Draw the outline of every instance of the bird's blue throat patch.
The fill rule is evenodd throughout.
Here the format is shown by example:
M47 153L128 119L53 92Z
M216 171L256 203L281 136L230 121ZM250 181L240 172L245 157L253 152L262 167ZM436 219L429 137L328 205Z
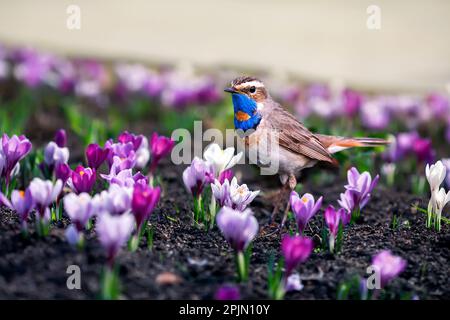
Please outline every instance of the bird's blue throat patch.
M257 103L246 95L244 94L233 93L232 98L234 109L234 119L235 129L241 129L245 131L249 129L255 129L259 124L261 120L261 116L257 110Z

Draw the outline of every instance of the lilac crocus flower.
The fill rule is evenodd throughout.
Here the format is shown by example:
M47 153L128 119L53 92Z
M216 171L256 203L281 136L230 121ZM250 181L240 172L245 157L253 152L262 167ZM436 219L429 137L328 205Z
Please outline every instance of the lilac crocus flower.
M249 205L260 192L259 190L253 191L249 190L246 184L239 185L235 176L231 181L229 191L230 199L232 208L237 210L242 211Z
M154 172L160 160L171 152L175 144L173 140L164 136L160 136L155 132L152 136L150 141L151 151L151 157L150 172Z
M450 107L449 99L445 96L441 94L437 93L430 93L426 98L427 104L430 106L433 113L436 118L440 118L448 114Z
M44 150L44 161L47 166L52 169L53 172L53 168L57 165L63 163L68 163L69 156L69 152L68 148L58 146L58 144L52 141L47 144L47 145Z
M343 214L344 209L335 210L335 209L331 204L325 211L324 215L326 224L327 224L329 232L329 243L330 251L333 252L334 250L335 240L338 233L340 222L341 224L341 218Z
M217 215L217 224L225 238L233 249L237 252L243 252L257 235L259 227L258 223L251 210L247 209L242 212L240 211L234 210L228 207L223 207Z
M62 180L57 180L55 184L48 180L43 180L39 178L34 178L30 183L29 188L37 210L39 214L39 218L44 220L44 222L49 220L50 216L50 212L48 207L55 201L61 192L62 188Z
M369 200L371 196L372 191L376 185L379 179L379 175L376 175L373 181L369 172L364 172L360 174L356 168L352 167L347 173L348 180L348 184L344 187L349 191L348 196L352 196L353 203L355 208L359 210L363 209ZM340 205L344 207L343 203Z
M6 185L9 185L11 175L14 169L19 162L21 160L30 152L32 145L30 141L23 135L19 136L14 135L10 138L7 134L3 134L1 148L0 153L2 154L3 170L2 174L6 180Z
M197 157L195 157L192 162L190 166L185 169L183 173L183 181L188 191L196 198L200 197L204 187L207 182L207 180L213 169L207 162Z
M134 149L134 146L132 142L122 143L114 143L109 139L105 144L105 148L111 149L108 156L108 163L111 168L114 164L117 172L121 171L121 170L133 168L136 164L136 153Z
M407 265L407 261L398 256L393 255L390 250L383 250L374 256L372 260L372 264L379 273L380 277L381 287L383 287L395 278L401 273L403 272Z
M27 228L27 221L29 214L34 208L34 201L31 193L29 188L24 191L20 190L13 190L11 194L11 202L0 192L0 203L8 207L12 210L16 211L19 216L22 226L22 230L26 232Z
M70 193L64 197L64 208L71 221L76 228L78 232L82 232L85 228L88 221L91 219L95 212L94 209L95 209L94 204L90 195L86 193L81 193L77 195L73 193Z
M221 183L220 181L216 179L211 185L211 188L213 195L217 201L220 207L227 206L231 207L230 192L230 183L228 179L225 179L225 181Z
M383 130L389 125L391 118L391 114L388 108L387 108L383 99L374 99L366 101L362 104L361 109L361 120L364 126L370 129L377 130Z
M240 300L240 292L239 287L232 285L224 285L220 287L219 287L216 292L214 296L215 300Z
M99 214L96 226L96 231L100 242L106 251L108 264L111 269L113 267L115 258L121 247L123 247L129 239L134 227L134 217L129 213L125 213L121 215L112 215L107 212Z
M108 148L102 148L97 144L89 144L86 149L86 157L89 168L90 167L96 170L103 164L108 157L110 153L110 149Z
M281 246L281 250L285 261L286 275L289 276L294 269L301 263L306 261L310 255L313 249L313 242L310 238L299 236L284 236Z
M416 156L418 160L419 161L425 163L432 163L434 159L434 151L432 147L431 139L421 138L417 138L419 139L416 139L412 147L412 149Z
M311 218L315 215L322 205L322 201L323 197L321 197L315 202L314 198L311 194L307 193L300 198L297 192L292 191L290 197L290 203L292 211L293 211L298 228L299 233L302 234L308 223Z
M133 191L132 204L132 211L136 220L137 230L141 230L142 224L148 219L150 215L153 211L160 198L161 191L162 190L158 187L153 188L149 186L145 186L141 184L136 184Z
M81 166L77 166L77 167L72 173L71 179L71 183L73 188L76 193L82 193L84 192L89 193L92 191L94 184L96 180L96 173L95 169L85 168Z
M66 147L67 143L67 137L66 132L64 129L60 129L56 132L54 140L58 147L62 148Z
M101 193L94 196L93 200L96 211L100 212L104 211L114 215L119 215L131 211L131 206L133 189L129 187L125 187L115 184L111 184L108 190L102 191Z
M362 104L363 100L363 96L358 92L354 90L347 88L342 91L342 93L343 107L344 111L347 116L355 116L358 112Z

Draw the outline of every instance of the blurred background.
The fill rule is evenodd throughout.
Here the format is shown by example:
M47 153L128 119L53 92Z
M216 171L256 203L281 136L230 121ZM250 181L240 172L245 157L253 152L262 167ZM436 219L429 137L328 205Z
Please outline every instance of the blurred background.
M402 187L421 195L425 187L424 166L437 159L447 158L450 139L450 43L448 39L450 28L450 1L442 0L420 1L360 0L326 1L263 0L229 1L196 0L186 1L53 0L29 1L0 1L0 132L11 134L26 134L37 147L52 139L57 128L68 130L72 161L82 161L84 147L93 141L101 144L126 130L147 135L155 131L167 135L177 128L193 129L194 120L202 120L204 129L211 127L223 130L233 128L233 111L230 98L222 90L234 77L245 74L258 76L265 82L272 96L314 132L347 136L372 136L390 139L392 143L388 150L361 150L339 154L343 175L351 164L362 170L379 169L389 185L394 186L394 177L407 172L411 179L399 179ZM73 28L74 16L78 17L80 29ZM40 150L36 149L36 160L39 164ZM446 181L450 187L450 174Z

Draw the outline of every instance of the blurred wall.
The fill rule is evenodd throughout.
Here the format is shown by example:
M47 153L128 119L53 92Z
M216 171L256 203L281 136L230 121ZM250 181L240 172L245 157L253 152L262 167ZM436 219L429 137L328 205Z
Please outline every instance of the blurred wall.
M278 74L289 72L315 79L343 81L348 84L377 89L410 90L420 91L432 89L443 90L450 81L450 0L413 1L401 0L342 0L338 1L254 0L228 0L224 1L204 0L163 0L159 1L145 0L71 0L16 0L12 1L0 0L0 41L12 44L28 44L63 53L80 54L148 61L162 61L174 63L185 61L207 66L229 64L250 68L263 68ZM66 9L69 4L79 5L81 9L81 30L67 30L66 25ZM376 31L367 29L366 22L368 15L365 10L371 3L381 7L381 29Z

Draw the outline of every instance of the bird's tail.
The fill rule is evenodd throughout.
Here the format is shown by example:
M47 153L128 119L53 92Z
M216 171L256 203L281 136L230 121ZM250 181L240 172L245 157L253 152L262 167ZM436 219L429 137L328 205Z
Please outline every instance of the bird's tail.
M324 147L332 154L349 148L358 147L373 147L385 145L389 144L388 140L377 138L354 138L333 136L323 135L317 135L317 136Z

